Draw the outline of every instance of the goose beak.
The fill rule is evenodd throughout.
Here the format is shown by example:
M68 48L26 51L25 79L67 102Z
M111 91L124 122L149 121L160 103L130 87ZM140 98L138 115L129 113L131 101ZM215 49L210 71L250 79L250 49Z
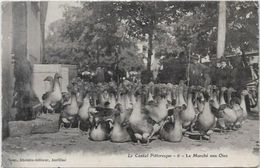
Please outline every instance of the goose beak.
M49 81L49 78L47 77L42 81Z
M63 77L59 74L58 73L56 77L58 78L58 79Z
M111 122L112 124L113 120L109 118L110 119L105 120L108 121L110 123Z
M109 127L112 128L113 127L113 123L111 122L109 122Z

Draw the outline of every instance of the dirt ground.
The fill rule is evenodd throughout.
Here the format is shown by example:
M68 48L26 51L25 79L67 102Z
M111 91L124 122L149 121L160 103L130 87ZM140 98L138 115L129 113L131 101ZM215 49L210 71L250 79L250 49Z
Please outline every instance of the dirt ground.
M9 137L3 141L2 150L7 153L18 154L22 152L32 151L47 151L52 153L61 151L63 152L84 151L88 152L89 151L102 154L111 153L117 154L150 150L163 149L176 149L180 148L189 150L195 147L206 147L214 149L225 146L234 149L249 149L255 152L259 151L259 123L258 119L259 119L258 113L253 113L248 116L248 120L244 123L243 127L236 131L232 131L227 133L222 133L214 132L211 136L211 141L209 142L204 139L201 143L199 140L191 139L185 136L180 143L172 143L159 140L155 140L151 142L148 146L141 145L137 145L130 142L128 143L113 143L109 141L96 142L88 139L88 135L81 134L77 129L69 129L63 130L59 132L50 134L37 134L29 136L17 137Z

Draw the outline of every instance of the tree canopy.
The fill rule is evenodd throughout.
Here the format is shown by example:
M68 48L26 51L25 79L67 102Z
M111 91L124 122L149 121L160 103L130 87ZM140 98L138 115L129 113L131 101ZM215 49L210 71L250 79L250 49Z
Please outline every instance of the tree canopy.
M143 67L143 54L137 46L139 40L146 41L148 45L145 55L147 55L148 69L150 69L151 63L151 57L153 54L159 58L165 55L164 59L175 57L184 51L184 56L188 54L188 46L191 46L191 53L202 55L202 57L208 55L213 58L216 53L218 14L218 2L204 1L189 2L171 1L132 1L128 2L81 2L79 7L64 6L64 17L50 25L50 32L46 39L46 55L45 62L50 63L83 63L95 66L100 65L109 66L117 64L123 68L128 69L132 67ZM238 47L245 51L258 50L258 2L248 1L231 1L227 3L227 26L225 54L235 53Z

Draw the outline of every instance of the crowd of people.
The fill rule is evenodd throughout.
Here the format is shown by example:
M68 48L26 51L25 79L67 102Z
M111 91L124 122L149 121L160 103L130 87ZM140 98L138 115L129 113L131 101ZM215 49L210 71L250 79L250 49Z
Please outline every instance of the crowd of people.
M126 79L132 82L136 82L140 80L141 80L141 70L140 68L136 68L132 67L129 71L115 67L117 68L110 68L103 66L99 66L95 69L94 70L89 68L88 64L83 70L79 71L78 76L79 77L87 82L100 83L107 83L113 81L117 83L121 83L122 81Z
M246 83L248 81L252 78L252 71L248 65L244 55L240 56L237 56L235 60L229 59L222 57L216 61L214 60L210 62L205 63L201 63L201 59L197 56L192 56L189 62L185 61L178 61L178 57L177 62L171 65L177 67L163 70L163 68L159 70L158 74L154 75L151 71L147 70L143 70L143 68L137 68L131 67L130 70L127 70L114 65L110 67L104 66L98 66L92 69L87 65L80 70L78 76L88 82L100 83L109 82L113 81L119 84L126 79L131 82L136 82L140 81L144 84L148 84L149 82L160 83L168 83L168 82L177 84L180 80L184 80L187 85L203 86L205 87L211 84L215 85L219 87L225 86L226 87L232 87L239 90L245 89Z

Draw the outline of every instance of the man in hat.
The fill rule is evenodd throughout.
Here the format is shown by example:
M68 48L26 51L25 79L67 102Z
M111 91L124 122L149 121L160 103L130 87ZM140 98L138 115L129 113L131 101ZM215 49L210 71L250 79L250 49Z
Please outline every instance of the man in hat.
M197 55L195 55L191 57L191 62L188 66L187 75L186 73L187 77L188 81L189 79L189 84L192 85L201 85L201 87L204 83L204 71L208 68L204 65L199 63L200 59L201 58Z
M217 63L217 71L218 71L216 75L217 75L218 80L217 81L217 85L220 87L224 87L222 86L229 87L231 80L231 68L232 67L228 66L227 62L228 60L223 56L222 56L219 61L219 63Z

